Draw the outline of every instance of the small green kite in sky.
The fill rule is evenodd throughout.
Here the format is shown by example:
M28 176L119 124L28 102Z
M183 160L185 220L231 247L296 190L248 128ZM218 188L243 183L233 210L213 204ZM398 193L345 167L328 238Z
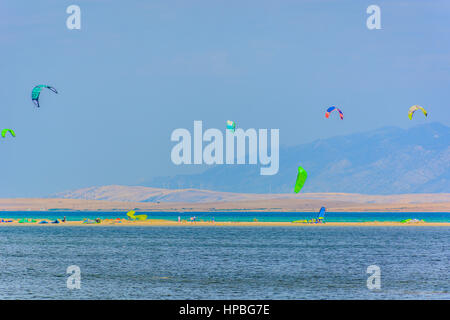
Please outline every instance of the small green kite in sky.
M11 132L9 133L13 136L11 137L16 137L16 136L15 132L11 129L4 129L1 131L1 135L4 139L6 136L7 132Z

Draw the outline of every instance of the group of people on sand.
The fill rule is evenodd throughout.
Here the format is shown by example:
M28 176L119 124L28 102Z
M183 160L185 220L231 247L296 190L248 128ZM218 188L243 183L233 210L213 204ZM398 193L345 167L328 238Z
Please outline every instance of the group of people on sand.
M195 216L191 216L189 220L192 223L196 223L197 221L197 217ZM187 222L186 220L182 220L180 215L179 217L178 215L178 223ZM213 216L212 218L209 222L213 223L215 222L215 218ZM201 222L204 222L202 219Z
M64 219L56 219L53 221L51 221L47 219L36 219L38 220L31 218L23 218L15 220L16 219L5 219L1 218L0 223L10 223L31 224L35 223L40 224L58 224L62 222L66 222L66 217L62 218Z
M53 221L48 220L50 219L42 219L22 218L17 220L11 219L6 219L2 218L0 219L0 223L25 223L48 224L52 224L67 223L67 219L65 215L62 219L56 219ZM99 218L97 218L93 220L87 219L85 219L80 222L84 223L100 223L103 221Z

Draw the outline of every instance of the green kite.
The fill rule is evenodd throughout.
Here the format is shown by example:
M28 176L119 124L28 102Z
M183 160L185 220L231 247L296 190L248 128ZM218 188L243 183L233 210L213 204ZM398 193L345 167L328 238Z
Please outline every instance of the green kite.
M11 137L16 137L16 136L15 132L11 129L4 129L1 131L1 135L4 139L6 136L7 132L8 132L13 136Z
M302 168L304 167L299 166L298 168L298 172L296 181L295 185L294 190L295 193L299 193L303 186L307 178L307 172Z

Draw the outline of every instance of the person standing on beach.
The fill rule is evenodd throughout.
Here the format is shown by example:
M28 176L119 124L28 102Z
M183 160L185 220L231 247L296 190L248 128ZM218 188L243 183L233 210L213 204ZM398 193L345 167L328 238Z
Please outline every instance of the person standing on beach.
M178 223L182 222L181 221L181 217L179 215L178 217Z

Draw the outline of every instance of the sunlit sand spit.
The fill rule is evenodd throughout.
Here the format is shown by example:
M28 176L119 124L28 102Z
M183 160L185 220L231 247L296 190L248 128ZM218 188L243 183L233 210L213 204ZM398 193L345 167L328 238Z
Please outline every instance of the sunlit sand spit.
M44 219L36 219L36 222L32 223L20 223L16 220L6 223L0 223L0 227L15 226L34 226L57 227L77 226L96 227L107 226L136 227L149 226L147 227L156 226L192 227L234 227L238 226L247 227L314 227L340 226L344 227L359 226L363 227L382 226L380 227L393 226L400 226L404 227L413 226L417 226L450 227L450 223L424 222L409 223L391 222L379 222L375 221L369 222L345 222L309 223L277 222L236 222L232 221L226 222L214 222L210 221L198 222L192 222L184 221L180 222L156 219L151 219L144 221L131 221L123 219L121 220L104 220L99 223L93 223L87 224L80 221L71 221L61 222L57 224L38 224Z

